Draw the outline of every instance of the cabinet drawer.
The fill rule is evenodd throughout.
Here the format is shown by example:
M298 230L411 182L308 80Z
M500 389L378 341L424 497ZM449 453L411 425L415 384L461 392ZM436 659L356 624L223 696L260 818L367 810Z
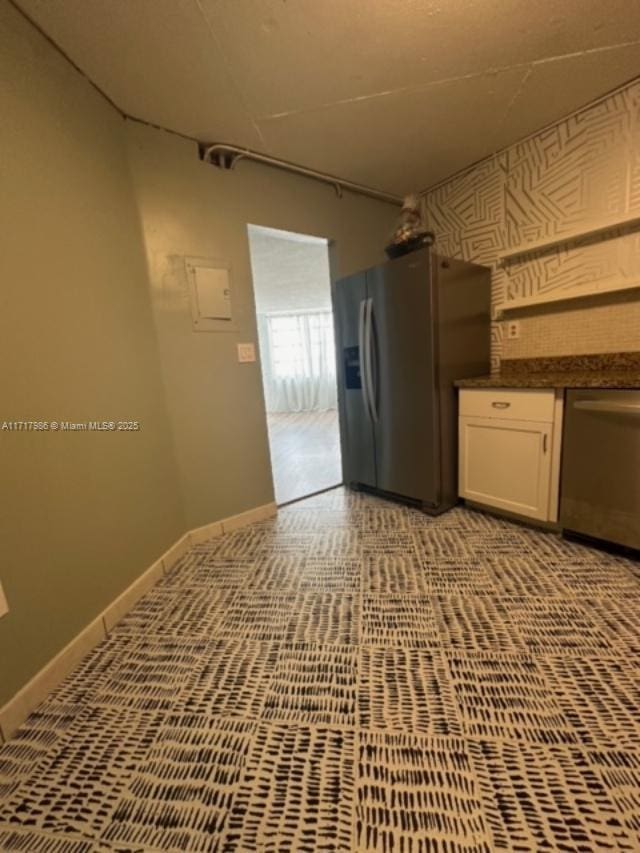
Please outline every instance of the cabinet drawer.
M555 394L554 390L504 389L461 389L460 394L460 416L512 419L523 421L553 422Z

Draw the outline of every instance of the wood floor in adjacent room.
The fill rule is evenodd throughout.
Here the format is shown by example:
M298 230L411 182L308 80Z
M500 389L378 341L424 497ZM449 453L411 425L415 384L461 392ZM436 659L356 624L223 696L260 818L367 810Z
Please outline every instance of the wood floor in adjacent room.
M314 412L286 413L268 413L268 429L276 502L282 504L337 485L342 482L338 412L333 410Z
M386 851L392 853L487 851L588 851L640 849L640 635L640 564L459 507L439 518L339 489L282 510L279 517L200 544L142 601L0 751L0 850L34 853L88 853L92 851Z

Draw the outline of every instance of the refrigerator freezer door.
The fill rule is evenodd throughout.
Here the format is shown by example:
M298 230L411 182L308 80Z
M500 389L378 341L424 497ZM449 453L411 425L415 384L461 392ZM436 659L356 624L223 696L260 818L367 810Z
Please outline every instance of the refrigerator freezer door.
M438 403L435 386L434 344L433 339L431 254L427 251L420 251L367 271L367 289L373 305L372 368L377 421L374 426L376 454L377 488L417 500L427 506L436 507L439 501L440 482L439 457Z
M338 281L333 288L333 300L336 336L340 422L344 482L348 485L358 483L372 487L376 486L375 452L373 424L366 396L366 367L364 345L365 324L368 316L368 302L366 274L360 273Z

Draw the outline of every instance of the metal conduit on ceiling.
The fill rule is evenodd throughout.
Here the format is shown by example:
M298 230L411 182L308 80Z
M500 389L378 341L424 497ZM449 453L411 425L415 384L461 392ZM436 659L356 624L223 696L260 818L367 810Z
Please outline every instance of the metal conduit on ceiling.
M287 161L278 159L249 149L223 143L214 143L209 145L199 144L200 157L203 161L227 170L233 169L238 161L246 159L285 171L303 176L333 186L340 198L343 190L362 195L397 206L402 206L402 198L397 196L324 173Z

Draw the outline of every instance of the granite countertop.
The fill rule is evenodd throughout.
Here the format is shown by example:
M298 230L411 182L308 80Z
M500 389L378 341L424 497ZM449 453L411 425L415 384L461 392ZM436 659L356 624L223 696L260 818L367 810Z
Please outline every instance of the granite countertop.
M640 352L619 353L520 359L503 359L499 373L459 380L454 384L459 388L593 388L640 389Z

